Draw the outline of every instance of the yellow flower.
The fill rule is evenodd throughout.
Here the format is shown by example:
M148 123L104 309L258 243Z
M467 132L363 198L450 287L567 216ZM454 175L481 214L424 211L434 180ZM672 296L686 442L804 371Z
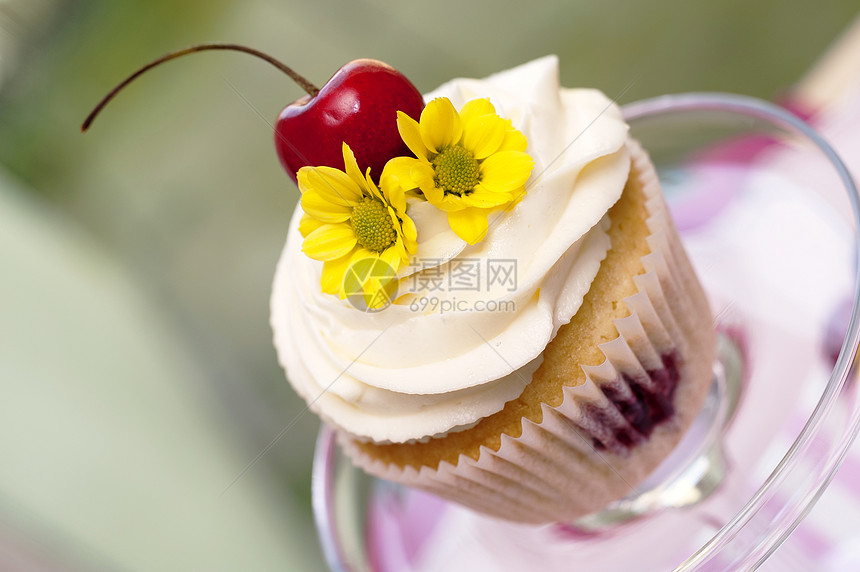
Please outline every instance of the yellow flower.
M417 230L411 218L406 215L406 198L402 187L384 169L380 182L381 189L372 181L369 170L362 176L352 150L344 142L343 151L345 171L323 166L301 168L296 176L301 194L301 206L304 212L298 228L304 238L302 251L312 259L323 261L321 283L322 291L343 298L356 293L356 268L360 268L358 288L363 290L368 307L379 307L379 292L401 267L408 265L409 257L416 252ZM368 272L366 268L390 267L381 280L379 273ZM348 273L350 285L345 289L345 278Z
M407 190L420 189L427 201L447 213L448 221L453 231L471 245L482 241L488 230L488 214L494 210L516 204L525 193L525 184L534 166L532 158L525 152L527 145L526 137L512 126L511 122L498 116L488 99L469 100L458 113L448 98L438 98L428 103L417 122L404 113L398 112L397 122L400 136L417 158L400 157L390 160L385 169Z

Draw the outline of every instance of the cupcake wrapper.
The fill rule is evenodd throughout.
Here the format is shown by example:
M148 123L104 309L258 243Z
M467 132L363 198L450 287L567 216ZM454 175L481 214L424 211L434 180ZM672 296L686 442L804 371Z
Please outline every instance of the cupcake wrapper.
M647 202L650 253L641 259L645 272L633 278L639 292L623 300L632 314L615 322L619 337L599 346L606 359L598 366L583 366L586 383L563 389L564 401L556 408L543 403L541 423L524 419L520 437L502 436L498 452L483 446L477 460L462 454L455 465L442 460L437 468L387 465L362 451L349 434L339 433L341 445L356 464L371 474L432 492L480 511L510 520L533 523L569 520L598 510L608 503L636 492L636 487L675 446L699 410L710 385L714 348L712 321L701 318L710 315L709 306L669 216L653 166L647 155L635 141L628 142L633 158L633 172L638 174Z

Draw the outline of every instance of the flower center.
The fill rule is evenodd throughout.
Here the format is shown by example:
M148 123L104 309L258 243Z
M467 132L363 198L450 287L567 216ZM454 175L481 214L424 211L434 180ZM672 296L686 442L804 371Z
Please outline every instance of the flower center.
M480 171L478 163L471 152L458 145L454 145L445 148L431 160L435 173L434 179L437 187L442 188L446 194L453 194L460 196L472 191L480 179Z
M358 242L362 246L373 252L382 252L396 242L396 232L387 208L380 200L370 197L364 197L354 208L350 219Z

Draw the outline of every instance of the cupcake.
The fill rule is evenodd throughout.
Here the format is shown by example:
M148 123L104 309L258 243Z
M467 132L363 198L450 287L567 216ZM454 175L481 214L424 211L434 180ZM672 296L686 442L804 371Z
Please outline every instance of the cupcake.
M630 137L618 107L597 90L560 88L556 57L546 57L481 80L455 79L426 96L427 105L418 122L401 115L397 120L401 135L414 156L392 158L381 173L360 173L345 145L343 174L307 167L298 173L303 199L294 216L273 285L272 323L278 356L294 388L325 422L336 428L343 449L357 465L373 475L426 490L491 515L525 523L566 521L591 513L631 493L672 450L695 417L710 386L715 343L709 306L670 218L649 156Z

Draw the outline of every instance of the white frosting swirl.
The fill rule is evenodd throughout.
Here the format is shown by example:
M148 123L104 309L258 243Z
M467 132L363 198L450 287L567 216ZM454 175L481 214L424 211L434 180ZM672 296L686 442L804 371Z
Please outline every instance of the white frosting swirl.
M419 228L416 272L401 279L401 291L412 291L405 304L396 304L376 313L365 313L320 290L321 264L300 253L302 238L297 228L302 209L297 207L275 277L272 299L272 323L278 355L293 386L325 420L358 436L381 442L403 442L466 427L497 411L520 394L541 362L543 349L556 333L576 313L609 247L606 213L620 196L628 175L630 160L626 145L627 127L618 108L598 90L559 88L557 58L549 56L481 80L461 79L450 81L425 97L447 96L458 109L471 98L489 97L499 115L509 119L528 138L528 152L536 163L524 198L515 208L490 219L490 229L484 241L470 247L450 231L444 213L417 199L409 204L408 213ZM463 267L480 267L479 282L469 273L468 288L463 289ZM501 272L490 285L488 263Z

